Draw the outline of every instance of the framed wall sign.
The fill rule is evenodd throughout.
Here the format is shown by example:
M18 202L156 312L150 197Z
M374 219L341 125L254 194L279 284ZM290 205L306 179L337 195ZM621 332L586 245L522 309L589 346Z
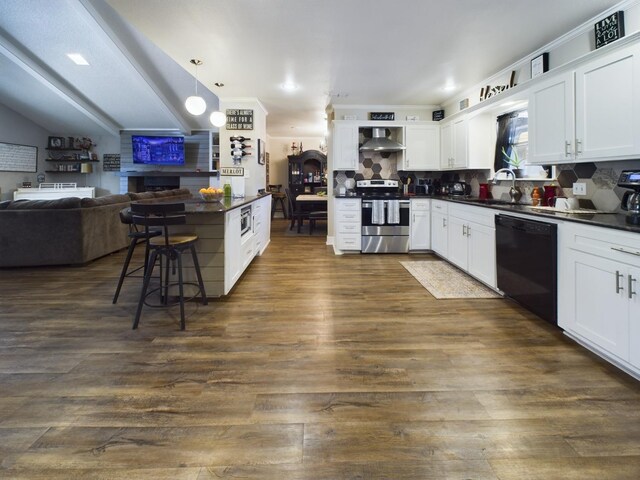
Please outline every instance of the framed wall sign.
M249 109L226 109L226 115L227 119L226 128L228 130L253 130L253 110Z
M439 110L436 110L432 112L432 121L441 121L443 118L444 120L444 113L445 113L443 109Z
M264 165L265 163L265 143L260 139L258 139L257 158L258 164Z
M37 164L38 148L34 146L15 144L0 142L0 171L21 172L26 172L35 173L37 170Z
M120 154L103 154L103 172L109 172L120 171L121 165L121 158Z
M388 121L392 121L395 120L395 113L393 112L370 112L370 120Z
M534 78L548 71L549 67L549 56L548 52L545 52L531 60L531 78Z
M221 166L220 171L221 176L239 176L243 177L244 175L244 168L242 167L222 167Z
M594 27L595 41L595 48L597 49L625 36L624 21L624 11L618 11L603 19L596 23Z
M64 149L65 147L65 137L50 136L49 135L48 140L47 148L52 149ZM69 147L72 148L74 147Z

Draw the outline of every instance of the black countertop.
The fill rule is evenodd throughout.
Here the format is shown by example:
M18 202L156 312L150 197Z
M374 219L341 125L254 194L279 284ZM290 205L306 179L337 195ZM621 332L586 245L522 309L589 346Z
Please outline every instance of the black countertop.
M189 199L177 200L185 204L185 212L188 214L200 214L223 213L243 206L251 203L266 196L270 196L272 193L265 193L264 195L252 196L248 196L241 198L232 198L230 199L224 198L219 201L204 202L201 198L195 196ZM171 197L167 197L167 201L171 200Z
M462 204L494 209L506 213L510 212L514 213L530 215L535 217L546 218L551 218L557 220L576 222L601 227L629 231L629 232L640 233L640 225L633 225L626 222L626 214L616 213L580 214L564 213L560 212L535 210L531 205L505 203L492 203L473 197L410 195L402 199L421 198L427 198ZM348 195L336 196L336 198L359 198L358 196Z

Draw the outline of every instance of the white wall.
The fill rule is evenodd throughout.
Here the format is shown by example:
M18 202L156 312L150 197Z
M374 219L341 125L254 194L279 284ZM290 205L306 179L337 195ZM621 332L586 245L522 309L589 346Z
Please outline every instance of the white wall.
M287 156L292 154L291 146L294 141L298 147L302 143L304 150L319 150L320 144L325 140L321 137L268 137L268 146L267 150L270 155L269 180L269 184L275 185L279 184L285 187L288 183L288 161Z

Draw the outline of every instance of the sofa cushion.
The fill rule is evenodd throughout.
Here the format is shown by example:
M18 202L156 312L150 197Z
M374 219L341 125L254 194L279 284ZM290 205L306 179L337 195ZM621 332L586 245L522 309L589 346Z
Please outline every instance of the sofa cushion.
M6 209L11 202L13 201L9 200L6 200L1 202L0 203L0 210Z
M126 194L130 197L131 200L144 200L151 199L155 198L155 192L130 192Z
M191 191L187 188L178 188L180 189L176 189L170 190L170 191L173 196L190 196L192 195Z
M81 199L77 197L67 197L65 198L50 200L16 200L11 202L6 208L6 210L25 210L48 209L67 209L80 208L81 204Z
M123 194L114 194L101 197L93 198L85 198L81 199L81 207L91 207L109 205L121 203L127 203L131 201L129 195Z

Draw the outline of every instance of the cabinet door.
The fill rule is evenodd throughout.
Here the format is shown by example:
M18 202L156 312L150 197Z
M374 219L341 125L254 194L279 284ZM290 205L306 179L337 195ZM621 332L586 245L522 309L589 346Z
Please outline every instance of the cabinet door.
M459 218L449 215L448 238L449 242L448 247L448 260L464 270L467 270L468 266L468 247L467 226L467 222Z
M406 149L404 153L404 170L437 170L440 166L439 154L440 150L440 130L438 125L409 125L405 127L405 143Z
M452 167L452 163L454 155L453 149L454 145L454 129L452 122L441 126L441 146L440 165L441 169L448 169Z
M475 223L469 223L467 227L468 251L468 270L470 274L490 286L495 288L497 284L496 279L496 256L495 229Z
M447 215L435 210L432 213L431 225L432 241L432 250L444 258L448 258L448 226L447 224L448 220Z
M640 46L633 45L592 61L576 70L576 161L597 160L606 157L623 157L640 153L639 117L640 113L640 66L638 58L640 50Z
M225 218L224 259L225 295L229 292L242 273L241 229L240 220L240 209L238 208L226 213Z
M626 271L623 264L615 261L578 251L567 249L566 254L569 258L568 282L574 284L574 289L569 310L572 314L569 319L567 329L580 335L602 349L624 360L629 360L629 302L627 298Z
M529 153L528 164L547 164L569 162L574 160L574 72L559 75L540 85L532 87L529 97L528 115Z
M348 125L334 124L333 139L333 170L357 170L359 154L358 147L358 128L354 125Z
M467 167L468 159L468 127L466 119L460 119L453 122L453 128L453 163L452 167L458 169Z
M629 327L630 325L629 335L630 363L639 368L640 368L640 268L631 268L628 270L627 283L627 288L626 292L629 305Z
M410 239L410 250L427 250L431 248L430 225L431 216L429 211L417 210L413 210L411 216Z

